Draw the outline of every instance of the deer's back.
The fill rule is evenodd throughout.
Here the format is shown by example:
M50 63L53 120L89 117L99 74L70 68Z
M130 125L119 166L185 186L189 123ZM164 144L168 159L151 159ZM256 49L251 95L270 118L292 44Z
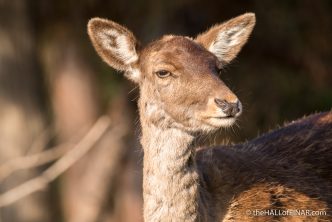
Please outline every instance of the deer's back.
M312 217L298 216L280 216L281 213L291 214L298 210L296 213L307 214L313 211L325 211L327 215L331 215L332 199L332 113L328 112L313 115L291 123L286 126L248 142L234 146L216 147L198 151L197 160L201 175L202 186L204 187L207 200L211 206L211 217L218 217L224 221L328 221L332 219L327 216L316 216Z

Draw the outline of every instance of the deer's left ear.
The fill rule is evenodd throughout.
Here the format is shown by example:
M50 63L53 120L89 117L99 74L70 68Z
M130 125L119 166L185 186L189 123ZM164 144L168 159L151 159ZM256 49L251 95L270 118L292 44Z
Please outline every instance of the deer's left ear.
M207 49L215 55L216 55L219 60L223 62L228 63L235 58L240 51L243 46L247 41L248 38L252 31L255 24L255 13L247 13L229 20L224 23L214 26L208 30L204 33L197 36L196 41L201 44Z

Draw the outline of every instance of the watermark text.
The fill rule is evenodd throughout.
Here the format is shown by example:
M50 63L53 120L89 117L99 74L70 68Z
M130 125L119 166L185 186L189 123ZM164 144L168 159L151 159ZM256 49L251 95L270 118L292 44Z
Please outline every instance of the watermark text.
M301 209L255 209L251 210L247 210L246 212L246 215L254 217L267 216L301 216L312 217L323 216L327 216L327 212L324 210L319 210Z

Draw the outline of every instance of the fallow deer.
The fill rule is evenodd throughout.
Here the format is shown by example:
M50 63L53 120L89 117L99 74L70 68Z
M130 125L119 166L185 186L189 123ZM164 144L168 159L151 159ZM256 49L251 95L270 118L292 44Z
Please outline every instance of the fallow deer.
M299 120L246 143L230 146L221 146L196 150L193 142L198 132L208 133L233 124L242 111L241 103L237 97L218 77L218 73L235 58L247 40L255 24L255 14L247 13L220 24L216 25L194 38L182 36L166 35L142 48L138 47L137 40L128 29L112 21L100 18L92 18L88 24L88 33L96 50L103 60L115 69L125 72L126 77L139 85L140 97L138 102L142 132L141 142L144 152L143 186L144 218L146 222L167 221L187 222L196 221L325 221L331 220L332 186L331 162L332 158L332 112L320 113Z

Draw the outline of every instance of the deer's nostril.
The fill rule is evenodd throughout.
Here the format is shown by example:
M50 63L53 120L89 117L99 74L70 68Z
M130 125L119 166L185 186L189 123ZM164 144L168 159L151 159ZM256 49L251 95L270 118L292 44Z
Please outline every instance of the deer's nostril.
M230 103L225 100L223 100L215 98L215 100L214 100L216 104L227 116L232 117L234 116L241 111L240 106L241 106L239 101L238 101L234 103Z

